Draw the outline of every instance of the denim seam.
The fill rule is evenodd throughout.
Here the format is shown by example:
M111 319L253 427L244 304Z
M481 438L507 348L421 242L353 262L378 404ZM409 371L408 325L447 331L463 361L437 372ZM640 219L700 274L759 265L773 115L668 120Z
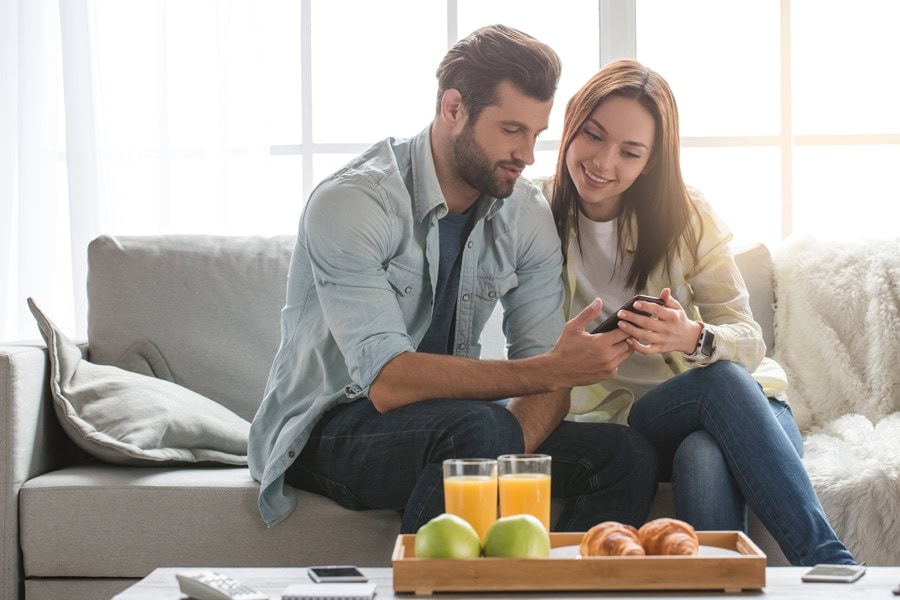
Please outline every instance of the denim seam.
M758 517L760 511L764 512L769 522L780 530L783 538L789 546L788 550L794 556L787 556L790 562L794 563L794 558L800 558L800 553L797 549L797 542L793 532L782 527L780 518L772 508L756 491L762 484L736 461L732 449L724 447L719 441L720 447L726 455L733 473L737 470L741 476L737 480L742 493ZM715 436L717 441L722 439L721 427L728 427L728 422L720 425L713 420L711 413L702 401L699 408L705 414L704 428ZM741 486L741 480L748 483L752 482L752 485ZM729 395L728 401L734 401Z
M437 484L433 484L419 503L418 512L415 516L415 522L420 522L422 516L422 512L425 506L429 505L430 501L438 487L438 485L443 485L441 480ZM452 435L448 437L448 443L451 449L452 455L456 456L456 450L453 436ZM426 463L425 467L427 467Z

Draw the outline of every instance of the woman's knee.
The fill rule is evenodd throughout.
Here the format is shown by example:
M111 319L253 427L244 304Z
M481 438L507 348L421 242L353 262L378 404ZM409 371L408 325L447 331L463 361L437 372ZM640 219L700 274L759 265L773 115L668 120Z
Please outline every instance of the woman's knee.
M717 405L726 410L734 409L741 411L745 411L751 407L768 410L768 401L759 384L744 367L731 361L717 361L706 367L693 369L682 375L690 377L698 392L698 397L704 400L706 405Z
M673 460L673 473L679 473L702 477L719 472L727 472L728 466L719 444L706 430L698 430L685 437L676 449Z
M701 368L692 369L686 372L693 378L698 379L708 385L720 386L725 384L732 385L759 387L748 370L742 366L732 361L724 360L720 360Z

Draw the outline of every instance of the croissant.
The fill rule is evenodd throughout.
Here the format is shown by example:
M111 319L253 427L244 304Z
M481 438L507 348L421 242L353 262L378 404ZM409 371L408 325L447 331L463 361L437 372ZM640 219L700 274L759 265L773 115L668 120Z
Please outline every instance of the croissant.
M645 551L640 542L637 529L632 526L613 521L605 521L592 527L583 535L580 546L580 556L602 556L645 555Z
M639 538L647 555L696 555L700 546L697 534L691 525L683 521L671 518L659 518L643 524L638 531Z

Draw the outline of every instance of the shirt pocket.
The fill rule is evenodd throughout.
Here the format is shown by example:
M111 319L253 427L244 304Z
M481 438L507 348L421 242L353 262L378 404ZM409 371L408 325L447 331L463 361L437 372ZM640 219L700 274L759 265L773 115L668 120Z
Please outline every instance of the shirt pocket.
M394 292L407 326L411 324L417 313L422 310L425 299L430 298L431 291L429 283L424 272L392 261L386 268L386 277Z
M492 310L498 299L519 285L516 272L512 272L507 274L498 276L492 275L479 275L476 290L476 295L484 306Z

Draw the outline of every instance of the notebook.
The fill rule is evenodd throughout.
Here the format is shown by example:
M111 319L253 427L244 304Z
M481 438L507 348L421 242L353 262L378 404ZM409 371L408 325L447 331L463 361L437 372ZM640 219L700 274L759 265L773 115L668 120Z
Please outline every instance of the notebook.
M375 597L376 585L373 581L364 583L296 583L288 585L282 592L281 600L370 600Z

